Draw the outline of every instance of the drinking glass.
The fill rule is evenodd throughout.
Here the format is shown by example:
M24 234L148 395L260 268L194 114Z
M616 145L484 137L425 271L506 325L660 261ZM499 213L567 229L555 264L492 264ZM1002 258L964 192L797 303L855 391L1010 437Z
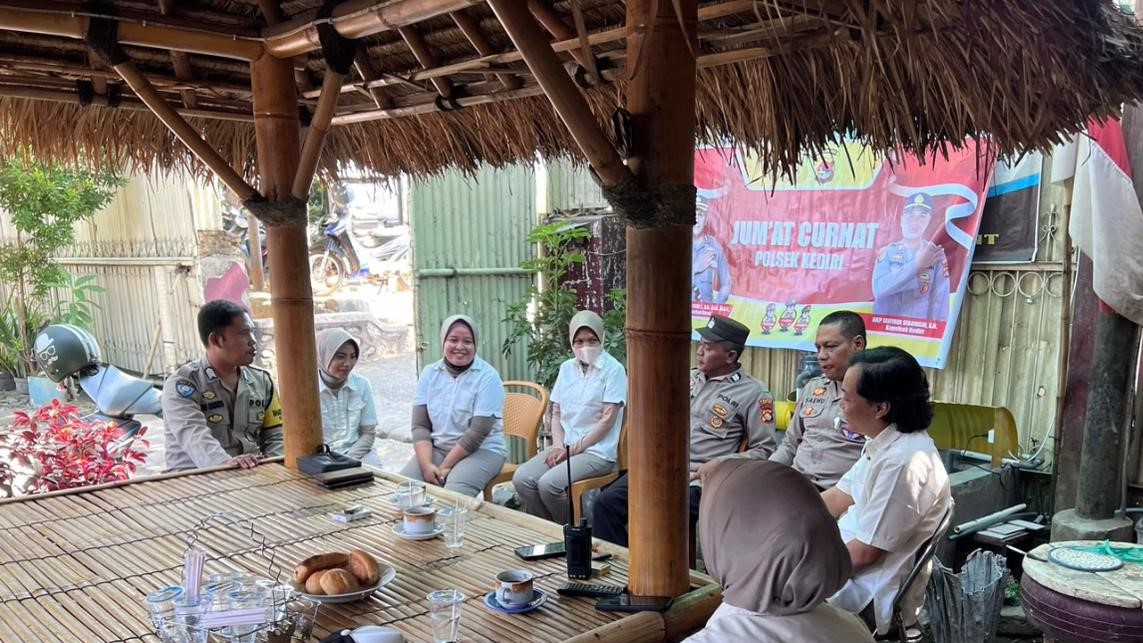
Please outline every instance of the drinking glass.
M443 534L446 547L455 552L463 546L467 509L462 506L442 508L437 514L443 529Z
M144 599L147 609L156 633L163 639L170 637L173 633L174 618L175 614L174 602L182 596L183 588L175 586L170 586L151 593Z
M427 595L432 623L433 637L433 643L451 643L457 640L462 607L466 596L457 589L444 589L431 592Z
M263 619L262 624L272 619L271 595L266 588L255 585L247 585L229 594L229 609L236 610L242 610L256 608L262 608L266 610L266 618ZM261 624L252 624L236 625L228 628L233 643L254 643L256 633L260 628Z
M189 643L207 643L208 631L201 627L202 617L209 611L209 605L207 601L198 599L190 600L184 595L174 601L175 623L176 635L181 638L177 639Z
M312 599L296 598L286 604L286 621L292 625L292 634L290 639L292 643L309 643L312 638L313 629L320 604Z
M404 509L422 505L425 499L425 490L426 486L424 482L414 481L404 482L399 484L395 495L395 499L398 506Z

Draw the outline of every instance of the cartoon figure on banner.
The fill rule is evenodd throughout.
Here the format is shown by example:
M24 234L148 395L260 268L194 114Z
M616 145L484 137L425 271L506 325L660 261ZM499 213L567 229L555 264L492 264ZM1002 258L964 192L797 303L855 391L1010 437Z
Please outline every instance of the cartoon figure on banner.
M795 321L797 317L796 306L795 300L790 299L787 303L784 311L778 321L780 328L780 332L788 332L789 328Z
M835 173L834 165L831 161L823 160L816 166L815 173L815 178L818 184L823 185L832 181Z
M768 335L775 325L777 320L777 316L775 312L776 306L774 303L768 303L765 314L760 324L760 326L762 333Z
M801 336L810 324L810 317L811 305L805 305L802 310L797 320L794 325L795 335Z
M693 230L692 269L692 300L720 304L724 304L730 296L732 285L730 268L723 248L713 235L707 233L707 219L709 215L709 204L706 198L696 197L696 220Z
M900 221L901 239L891 243L879 252L874 270L872 282L874 314L907 318L946 321L949 313L950 285L948 262L943 248L927 239L925 234L932 218L933 200L928 193L917 193L905 198Z

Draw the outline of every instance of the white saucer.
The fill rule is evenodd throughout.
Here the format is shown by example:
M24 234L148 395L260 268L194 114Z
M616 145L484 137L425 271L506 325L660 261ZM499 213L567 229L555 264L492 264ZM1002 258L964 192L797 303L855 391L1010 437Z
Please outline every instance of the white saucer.
M311 599L320 603L343 603L352 602L366 598L376 590L386 585L394 580L397 574L394 567L382 564L381 579L375 586L344 594L334 595L322 595L310 594L303 592L298 592L298 594L306 598Z
M444 533L444 526L439 524L435 525L434 530L430 532L422 534L409 534L405 532L403 522L397 522L392 528L393 533L403 539L417 541L427 540L435 538Z
M484 595L484 602L485 606L494 611L507 614L518 614L530 612L540 607L546 602L547 594L538 588L534 588L532 601L524 605L509 607L501 605L497 599L495 590Z

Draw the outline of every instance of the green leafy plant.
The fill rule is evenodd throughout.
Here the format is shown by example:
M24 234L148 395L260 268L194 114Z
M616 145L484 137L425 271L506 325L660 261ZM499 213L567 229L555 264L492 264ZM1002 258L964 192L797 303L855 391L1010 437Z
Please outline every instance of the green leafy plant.
M6 282L10 287L4 308L0 310L0 366L22 377L35 369L31 348L34 335L44 323L67 321L89 327L94 304L90 296L98 290L91 279L73 279L60 264L51 260L60 250L74 243L76 225L93 215L113 198L116 190L127 183L115 175L49 165L34 160L26 163L16 159L0 161L0 208L7 213L15 230L14 242L0 244L0 273L12 278ZM56 298L55 289L69 290L67 299Z
M576 290L566 282L568 271L574 266L585 263L586 259L582 251L583 242L591 236L587 229L556 222L537 227L530 233L528 241L540 246L539 257L522 263L521 267L538 276L538 283L534 282L520 301L508 307L505 319L511 329L501 349L506 356L521 342L526 342L527 350L526 361L533 370L535 381L549 388L553 386L561 364L572 355L566 329L579 306ZM607 294L610 310L604 312L605 350L621 362L626 362L626 294L624 289L616 289Z

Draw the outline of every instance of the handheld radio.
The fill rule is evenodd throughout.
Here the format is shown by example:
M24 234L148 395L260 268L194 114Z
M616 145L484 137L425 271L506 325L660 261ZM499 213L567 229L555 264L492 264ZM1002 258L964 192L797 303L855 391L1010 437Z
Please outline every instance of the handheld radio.
M568 522L564 527L564 541L566 554L567 576L573 579L590 579L592 574L591 565L591 556L592 534L586 518L582 519L579 525L574 525L574 504L571 496L572 474L570 459L570 444L567 448L568 489L567 493L568 503Z

